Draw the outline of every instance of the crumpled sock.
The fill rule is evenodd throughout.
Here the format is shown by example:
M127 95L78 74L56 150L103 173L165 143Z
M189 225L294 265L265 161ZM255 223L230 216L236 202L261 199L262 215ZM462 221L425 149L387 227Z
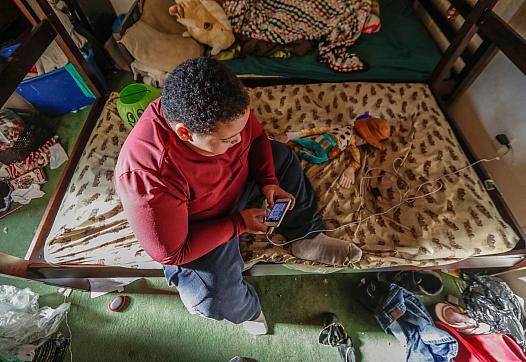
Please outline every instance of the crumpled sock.
M305 239L297 241L292 244L291 251L294 256L298 258L333 265L342 265L359 261L362 256L362 252L360 248L353 244L347 241L327 236L323 233L321 233L312 239Z

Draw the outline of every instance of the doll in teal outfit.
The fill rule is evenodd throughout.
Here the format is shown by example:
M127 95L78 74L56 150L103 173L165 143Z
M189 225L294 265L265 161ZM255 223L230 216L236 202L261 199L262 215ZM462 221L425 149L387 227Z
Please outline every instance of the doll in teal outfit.
M350 188L355 179L355 173L361 168L361 154L358 146L368 144L378 149L382 149L381 141L390 137L390 124L385 120L371 117L369 114L364 114L353 121L351 125L342 127L321 127L293 132L287 132L288 143L298 154L302 158L311 163L318 164L327 162L337 157L343 152L347 150L351 157L349 166L344 170L339 179L340 186L344 188Z

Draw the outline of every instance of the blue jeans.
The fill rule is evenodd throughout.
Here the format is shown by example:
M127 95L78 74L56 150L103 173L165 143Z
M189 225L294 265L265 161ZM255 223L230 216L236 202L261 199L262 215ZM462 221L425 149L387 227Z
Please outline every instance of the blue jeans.
M244 264L239 247L239 238L235 237L200 258L183 265L164 265L163 269L169 285L174 285L177 289L183 303L190 313L218 320L226 319L234 323L240 323L257 318L261 311L259 299L254 288L243 280L242 275ZM300 163L297 157L287 145L279 142L271 141L275 169L281 188L296 196L296 204L295 209L287 213L281 225L276 231L290 239L299 237L312 230L325 229L318 210L315 193L304 174ZM263 198L261 193L254 179L249 179L244 193L232 213L236 213L246 208L248 204ZM313 233L308 237L314 237L317 233Z
M458 354L458 344L455 338L446 332L435 327L434 322L425 307L415 295L404 288L392 283L370 280L361 284L359 296L361 303L367 308L373 311L376 319L384 331L395 336L401 344L406 346L406 361L411 362L449 362Z

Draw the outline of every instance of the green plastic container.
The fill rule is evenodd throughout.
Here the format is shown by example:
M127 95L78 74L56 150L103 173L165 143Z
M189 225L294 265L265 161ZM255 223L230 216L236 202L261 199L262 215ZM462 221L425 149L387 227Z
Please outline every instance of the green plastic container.
M135 126L144 111L149 104L160 96L160 92L158 89L148 85L140 83L132 83L123 88L120 93L117 103L117 110L122 120L131 127Z

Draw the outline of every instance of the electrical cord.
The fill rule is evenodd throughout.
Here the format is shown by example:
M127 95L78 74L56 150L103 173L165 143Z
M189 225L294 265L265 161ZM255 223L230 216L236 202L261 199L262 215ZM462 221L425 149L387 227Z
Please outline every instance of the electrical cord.
M412 197L407 197L411 191L410 184L398 173L412 150L412 146L414 138L413 132L413 139L406 155L402 158L396 158L393 162L393 169L395 173L378 168L369 168L361 179L359 191L360 201L359 213L360 220L349 222L335 228L329 229L323 229L313 230L300 237L281 243L274 242L270 237L269 231L265 235L268 242L275 246L284 246L292 243L296 241L302 240L312 233L331 232L345 228L352 225L359 224L355 232L355 236L362 222L374 217L383 216L407 203L423 198L427 197L440 191L444 186L442 179L449 176L457 174L466 169L471 168L480 163L486 163L499 160L509 152L511 148L508 148L507 152L502 155L489 159L483 158L457 170L444 174L435 179L421 183L416 189ZM380 176L368 176L371 171L379 170L384 173L394 175L408 187L407 191L403 194L395 181L394 183L401 196L398 203L392 206L385 211L374 213L371 212L365 204L365 196L370 179L378 179ZM432 184L438 183L438 187L431 191L421 195L417 195L425 185ZM361 217L361 209L363 208L372 213L363 220ZM402 161L398 167L394 164L399 160ZM406 227L390 219L401 226Z
M72 334L71 329L69 325L68 320L69 308L67 312L66 310L65 322L68 330L69 338L69 342L68 346L70 357L70 362L73 362L72 343ZM65 293L64 298L64 303L65 303L68 297Z

